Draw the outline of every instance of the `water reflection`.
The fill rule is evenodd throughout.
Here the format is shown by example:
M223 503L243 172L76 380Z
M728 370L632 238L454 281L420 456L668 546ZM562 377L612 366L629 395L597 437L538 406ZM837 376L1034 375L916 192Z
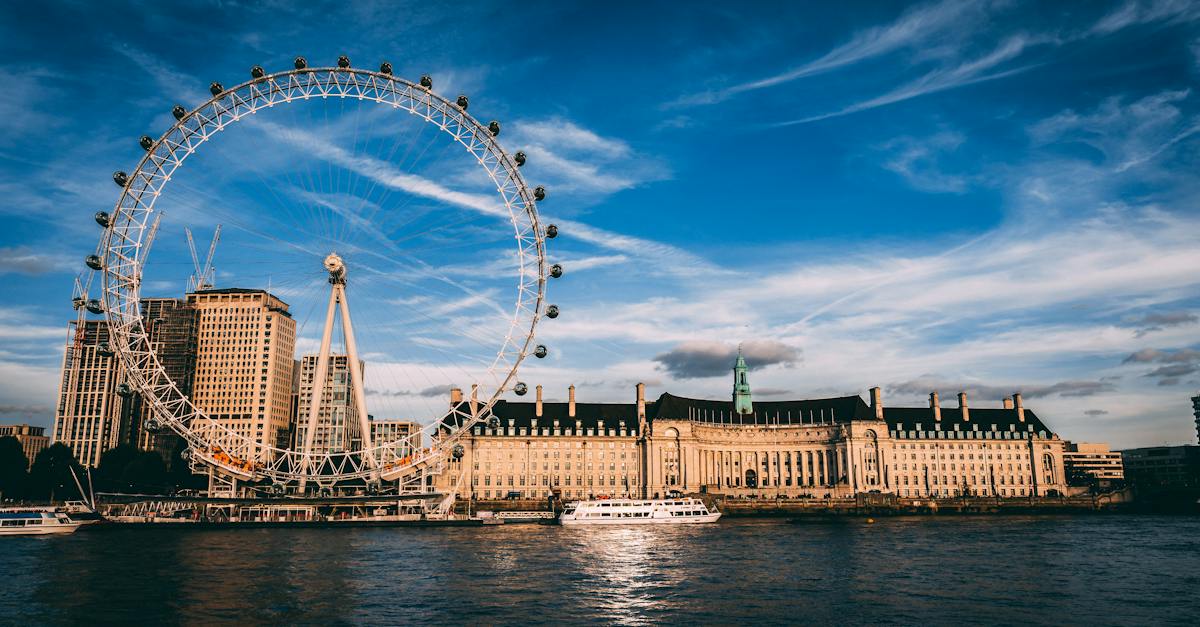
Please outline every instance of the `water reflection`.
M634 625L653 623L1035 622L1106 623L1187 622L1199 614L1200 519L1111 516L1040 518L1005 517L884 519L870 526L858 519L838 524L789 524L780 520L723 520L717 525L565 527L512 525L478 528L236 530L137 529L86 530L69 537L45 539L5 538L0 541L0 622L29 623L298 623L612 623Z

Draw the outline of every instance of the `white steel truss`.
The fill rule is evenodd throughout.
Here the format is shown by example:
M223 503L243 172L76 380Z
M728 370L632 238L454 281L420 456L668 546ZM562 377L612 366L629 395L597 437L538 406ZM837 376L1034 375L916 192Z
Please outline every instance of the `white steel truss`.
M488 415L491 407L505 391L515 385L518 366L532 352L536 327L544 307L547 272L544 229L539 222L534 195L518 171L519 163L500 146L492 132L460 107L422 86L386 73L343 67L297 69L265 75L221 92L185 115L152 145L128 178L96 253L103 259L103 304L113 348L125 368L130 385L143 397L155 416L187 441L192 462L242 482L269 482L279 486L310 481L325 486L347 481L399 480L404 485L426 484L428 475L439 473L461 437ZM335 453L290 450L252 441L206 415L171 381L150 345L140 314L139 292L156 203L176 171L200 146L228 126L263 109L302 100L332 97L372 101L406 111L439 128L467 150L492 179L513 227L517 246L519 273L516 303L507 334L470 402L451 406L445 415L401 441L372 444L351 452ZM239 458L235 451L262 451L253 459ZM431 446L418 446L427 435Z

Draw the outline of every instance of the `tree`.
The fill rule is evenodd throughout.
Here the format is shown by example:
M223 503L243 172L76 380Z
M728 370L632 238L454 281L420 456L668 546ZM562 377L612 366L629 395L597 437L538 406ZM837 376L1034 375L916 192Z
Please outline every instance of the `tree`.
M62 443L55 443L38 454L29 473L28 496L31 500L64 500L80 498L71 470L81 472L82 468L75 458L70 448Z
M24 498L28 480L28 460L19 441L14 436L0 437L0 500L5 499L13 500Z
M101 491L125 492L129 486L125 482L124 478L127 468L139 455L138 449L128 444L122 444L103 452L95 472L95 480Z
M159 453L151 451L141 451L136 453L134 459L127 464L121 476L121 484L141 493L164 493L169 491L167 468Z

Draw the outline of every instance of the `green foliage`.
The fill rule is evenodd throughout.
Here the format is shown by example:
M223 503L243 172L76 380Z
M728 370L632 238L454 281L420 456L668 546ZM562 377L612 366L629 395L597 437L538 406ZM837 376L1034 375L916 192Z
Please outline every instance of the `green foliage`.
M128 487L124 482L125 469L139 456L138 448L128 444L121 444L116 447L102 453L94 474L94 479L97 491L116 492L126 492Z
M24 498L27 489L28 477L28 460L19 441L14 436L0 437L0 499L9 500L16 500Z
M70 448L61 443L55 443L38 454L30 471L28 485L28 497L32 500L70 500L82 498L71 474L72 467L78 473L82 473L82 468L76 460Z

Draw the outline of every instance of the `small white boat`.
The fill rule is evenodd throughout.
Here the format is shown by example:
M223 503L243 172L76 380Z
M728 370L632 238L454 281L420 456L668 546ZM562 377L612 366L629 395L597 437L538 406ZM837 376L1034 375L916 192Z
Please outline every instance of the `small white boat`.
M73 521L65 514L56 512L38 511L0 511L0 536L21 535L41 535L64 534L74 533L83 523Z
M716 522L722 514L714 510L710 511L702 500L694 498L676 498L651 500L620 499L593 500L568 503L559 518L560 523L564 525L607 524L695 524Z

